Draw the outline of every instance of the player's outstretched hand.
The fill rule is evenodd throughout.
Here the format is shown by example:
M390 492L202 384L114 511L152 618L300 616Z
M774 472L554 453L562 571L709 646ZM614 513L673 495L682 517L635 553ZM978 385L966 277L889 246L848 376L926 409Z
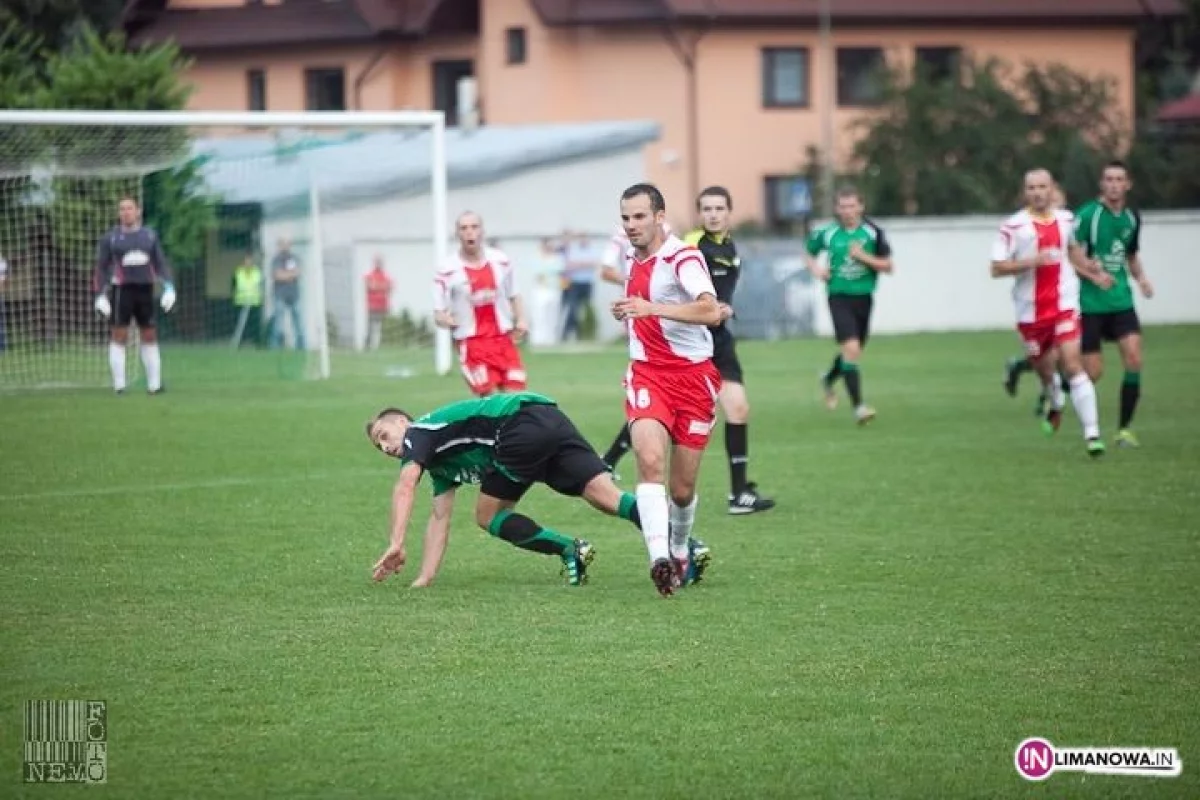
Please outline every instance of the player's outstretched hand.
M392 574L402 569L406 562L406 552L403 545L391 545L374 566L373 577L374 581L382 581Z
M111 304L106 294L102 294L98 295L95 301L95 308L99 314L106 318L110 317L112 312Z
M632 296L622 298L614 302L612 308L614 317L618 320L644 318L652 315L652 305L642 297Z
M1154 292L1153 286L1148 278L1144 277L1137 281L1140 290L1143 296L1148 299L1153 298Z

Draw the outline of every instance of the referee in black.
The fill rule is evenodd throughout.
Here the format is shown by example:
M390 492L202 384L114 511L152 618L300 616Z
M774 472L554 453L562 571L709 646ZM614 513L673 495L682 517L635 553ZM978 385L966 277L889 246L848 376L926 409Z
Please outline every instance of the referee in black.
M724 380L719 398L725 419L725 444L730 472L731 484L727 511L735 516L770 510L776 502L759 494L755 483L748 481L748 429L749 407L741 365L737 355L735 340L725 321L711 329L714 349L713 361ZM740 260L730 232L732 201L730 192L722 186L710 186L702 191L696 200L701 226L684 236L685 241L699 249L708 265L719 302L730 306L740 273ZM626 425L603 458L611 470L629 448L628 429Z

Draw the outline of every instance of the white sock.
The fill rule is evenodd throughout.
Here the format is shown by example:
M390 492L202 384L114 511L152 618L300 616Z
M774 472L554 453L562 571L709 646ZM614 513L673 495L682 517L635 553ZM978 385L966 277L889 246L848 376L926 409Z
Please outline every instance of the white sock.
M685 560L688 556L688 544L693 529L698 499L698 495L694 495L692 501L686 506L678 506L672 499L669 504L670 538L670 551L673 558Z
M1082 425L1085 439L1098 438L1100 434L1099 425L1099 416L1094 385L1086 372L1081 372L1070 379L1071 393L1071 399L1077 415Z
M643 534L651 562L669 557L669 515L667 493L665 485L659 484L642 483L637 485L636 490L637 505L642 525Z
M1053 376L1053 383L1052 390L1050 394L1052 409L1061 411L1064 408L1066 400L1066 394L1063 386L1061 374L1056 371Z
M119 391L123 390L126 386L126 348L124 344L119 344L115 342L110 342L109 351L109 362L113 386L114 390Z
M142 344L141 346L141 359L146 371L147 387L149 391L158 391L161 387L161 362L158 344Z

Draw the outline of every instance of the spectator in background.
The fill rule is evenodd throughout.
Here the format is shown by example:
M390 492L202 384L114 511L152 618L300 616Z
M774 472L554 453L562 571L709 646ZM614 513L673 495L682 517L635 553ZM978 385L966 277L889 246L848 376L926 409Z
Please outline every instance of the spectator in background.
M568 231L564 234L562 250L563 260L563 322L561 339L565 342L573 332L577 340L581 338L581 321L584 314L590 312L595 278L602 258L597 248L584 233L572 236Z
M299 350L305 349L304 333L299 303L300 298L299 275L300 262L291 251L291 243L287 238L281 238L278 243L278 250L271 263L274 306L271 321L271 344L273 348L282 347L283 339L281 324L281 316L286 313L290 316L295 340L295 347Z
M236 349L240 347L243 341L250 341L257 347L262 347L262 311L265 277L255 258L253 253L247 253L239 266L235 268L232 278L232 298L234 307L237 313L237 321L231 345Z
M542 240L535 270L536 278L529 311L530 319L530 334L529 341L532 346L549 346L555 344L558 339L560 312L560 292L557 283L562 280L564 265L561 243L549 237Z
M372 351L379 349L382 338L383 324L390 307L390 298L393 287L393 281L384 269L382 256L376 255L373 262L373 268L366 276L366 293L368 317L368 337L367 348Z

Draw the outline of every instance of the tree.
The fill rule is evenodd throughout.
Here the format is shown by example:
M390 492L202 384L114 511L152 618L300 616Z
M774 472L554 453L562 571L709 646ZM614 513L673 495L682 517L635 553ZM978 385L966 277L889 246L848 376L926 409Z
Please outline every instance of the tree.
M0 29L9 24L17 26L46 45L52 51L69 45L88 28L106 33L116 29L119 24L125 0L6 0L0 7Z
M1129 140L1129 125L1112 111L1115 91L1111 82L1092 80L1061 66L1026 65L1019 74L1010 66L994 59L982 62L964 61L959 81L939 79L921 69L911 76L893 72L882 75L882 108L854 123L861 136L854 150L863 190L876 213L931 215L1004 212L1017 201L1019 176L1034 165L1048 168L1058 177L1070 199L1092 194L1099 166Z

